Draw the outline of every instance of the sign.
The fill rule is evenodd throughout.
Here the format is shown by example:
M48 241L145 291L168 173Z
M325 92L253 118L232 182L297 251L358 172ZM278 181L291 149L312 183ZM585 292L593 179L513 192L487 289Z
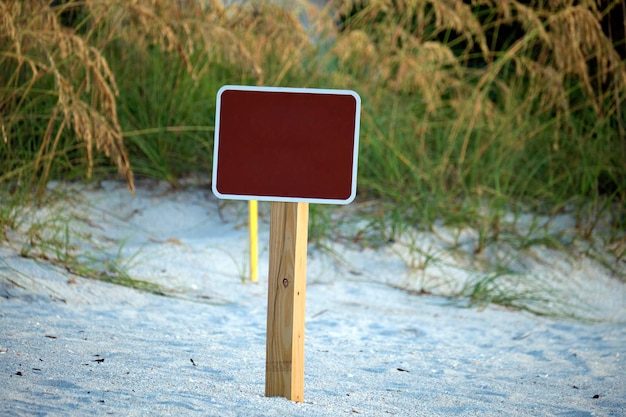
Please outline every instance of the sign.
M318 89L234 86L224 86L218 91L217 98L212 187L216 197L228 199L271 201L266 350L266 396L282 396L296 402L304 402L304 347L307 247L309 203L348 204L355 198L360 110L360 97L354 91Z
M356 196L356 182L360 109L360 97L355 91L346 90L239 86L224 86L218 91L216 113L212 188L217 197L226 199L343 204L349 204Z

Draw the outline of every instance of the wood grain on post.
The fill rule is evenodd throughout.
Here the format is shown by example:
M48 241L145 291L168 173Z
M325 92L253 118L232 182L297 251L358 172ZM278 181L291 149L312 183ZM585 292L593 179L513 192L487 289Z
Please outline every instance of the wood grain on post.
M306 268L309 203L271 202L268 292L267 332L266 347L266 380L265 395L269 397L274 396L281 396L296 402L304 402L304 347L306 280Z

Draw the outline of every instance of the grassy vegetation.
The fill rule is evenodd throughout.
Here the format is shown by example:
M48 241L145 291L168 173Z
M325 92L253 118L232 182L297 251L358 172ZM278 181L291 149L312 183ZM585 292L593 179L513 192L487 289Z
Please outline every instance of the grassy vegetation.
M14 228L14 205L7 204L8 195L41 198L50 179L109 178L117 170L133 190L134 175L163 179L174 185L189 172L211 172L215 95L222 84L276 85L355 89L363 98L358 187L359 201L369 208L360 212L367 220L367 233L357 227L348 238L383 244L398 238L406 228L430 229L437 220L450 227L471 228L479 232L472 252L478 260L490 245L514 242L520 249L534 244L568 245L576 238L604 245L614 256L606 265L620 270L626 255L626 116L623 110L626 93L626 65L620 52L624 41L610 39L600 24L608 13L624 4L619 0L600 3L593 1L496 1L456 2L417 0L341 1L320 11L304 2L292 2L291 10L263 2L223 7L219 1L116 0L60 1L33 1L0 0L0 193L0 224L3 230ZM511 221L528 212L549 217L568 212L577 220L571 234L537 238L519 231ZM320 241L332 234L330 208L313 208L311 238ZM485 267L485 283L491 284L502 266ZM307 16L307 30L298 17ZM477 285L479 292L492 287Z

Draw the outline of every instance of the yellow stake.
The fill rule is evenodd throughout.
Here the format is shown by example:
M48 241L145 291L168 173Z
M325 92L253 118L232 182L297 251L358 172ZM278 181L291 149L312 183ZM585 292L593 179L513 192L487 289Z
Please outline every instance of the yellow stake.
M249 200L249 220L250 258L250 279L253 283L258 281L258 204L256 200Z

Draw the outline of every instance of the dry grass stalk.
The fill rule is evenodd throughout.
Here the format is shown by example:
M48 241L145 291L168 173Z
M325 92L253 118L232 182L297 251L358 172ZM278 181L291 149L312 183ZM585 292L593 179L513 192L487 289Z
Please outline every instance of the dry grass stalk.
M271 83L280 83L281 74L301 63L302 54L310 46L310 42L298 19L291 13L280 7L267 4L233 4L224 8L218 0L212 2L151 0L121 1L88 0L87 5L94 20L98 22L98 35L102 37L101 44L105 44L115 38L123 39L139 51L148 51L150 45L159 45L163 50L176 53L193 77L198 78L202 72L211 69L206 67L196 68L191 62L193 54L203 54L211 62L220 62L240 68L255 79L258 84ZM267 79L267 72L278 73L272 81ZM279 66L279 71L275 67L266 68L270 64Z
M478 72L470 68L460 68L469 58L470 49L479 51L486 66L476 87L484 99L488 90L504 89L501 94L508 94L509 85L499 82L499 74L512 62L519 80L508 79L508 83L523 83L525 79L541 91L530 92L540 100L542 111L569 111L569 91L568 78L580 81L590 104L600 113L605 92L609 91L618 98L626 95L626 75L625 66L598 22L601 17L598 4L592 0L553 0L529 4L513 0L476 0L470 5L460 1L402 0L373 0L360 2L362 9L352 16L353 2L345 0L338 11L338 16L350 16L346 23L346 33L340 34L334 52L348 70L353 67L370 68L367 72L355 72L366 76L366 81L374 84L381 82L397 91L420 91L428 105L428 110L457 103L456 99L472 89L472 80ZM487 41L484 27L470 8L480 6L488 6L497 17L488 24L495 34L518 23L525 32L507 50L495 50L493 40ZM454 33L449 45L464 44L465 52L451 57L450 49L441 40L443 33ZM467 108L462 112L473 120L476 112ZM483 102L481 112L493 110ZM449 97L452 90L452 100L441 100L442 95ZM471 102L484 101L470 92L474 97ZM607 89L606 83L611 83L612 87ZM365 62L370 57L376 60Z
M303 57L310 49L311 45L308 35L295 15L281 7L269 4L245 4L240 6L233 5L227 9L219 23L233 33L235 37L239 39L245 50L249 51L256 68L261 69L262 73L257 72L258 76L257 83L274 85L280 84L287 71L295 69L304 61ZM270 73L274 78L269 79Z
M548 20L548 25L551 34L550 38L551 42L550 46L553 54L553 64L556 70L566 75L573 75L581 80L590 97L596 97L596 92L590 78L589 63L593 60L597 66L596 73L599 77L601 82L606 82L608 74L614 74L614 82L622 89L626 87L626 73L621 59L613 47L610 40L604 34L598 20L598 16L594 15L591 10L578 6L570 7L551 16ZM597 108L600 103L593 103Z
M288 71L297 69L310 42L296 16L276 6L235 5L225 8L216 0L211 2L150 0L122 1L89 0L67 3L52 9L46 0L23 2L0 0L2 63L14 69L4 80L15 89L1 98L0 104L9 116L2 119L3 141L8 142L25 103L36 84L47 77L53 77L56 107L50 111L49 119L34 166L37 173L43 167L41 184L45 183L61 137L69 129L84 143L87 154L89 177L94 163L94 149L102 151L114 161L132 189L133 177L118 120L116 98L118 93L114 76L99 50L115 40L131 46L136 53L145 54L154 46L177 55L195 80L210 68L208 62L222 62L242 69L244 73L251 74L258 84L280 83ZM60 25L58 13L78 10L89 19L80 23L83 28L80 33ZM193 54L203 54L206 58L201 65L193 65ZM271 72L273 79L266 79Z
M100 39L100 48L114 39L120 39L138 50L147 51L151 45L157 44L166 51L177 53L179 58L185 65L190 74L195 75L188 56L193 52L193 43L187 43L180 37L182 30L177 24L181 19L182 11L178 2L149 0L123 1L87 0L85 3L90 16L98 24L93 27Z
M2 47L1 64L8 68L14 68L12 73L3 75L14 89L1 97L0 106L9 108L5 122L7 141L11 140L11 127L21 117L20 110L37 82L46 76L54 77L57 102L49 117L49 123L43 138L35 168L46 158L51 164L51 159L47 154L54 155L60 136L67 126L71 126L77 138L84 142L88 157L89 175L93 166L93 148L103 152L115 162L119 171L126 179L128 186L133 189L133 177L128 156L124 147L121 131L117 118L115 81L106 61L96 49L88 45L84 39L61 27L55 14L48 6L48 1L32 1L27 2L0 1L0 13L4 17L0 21L0 43ZM44 168L42 179L45 184L49 170L49 165ZM50 140L56 128L55 139L51 146Z

